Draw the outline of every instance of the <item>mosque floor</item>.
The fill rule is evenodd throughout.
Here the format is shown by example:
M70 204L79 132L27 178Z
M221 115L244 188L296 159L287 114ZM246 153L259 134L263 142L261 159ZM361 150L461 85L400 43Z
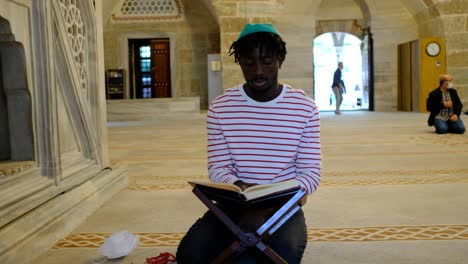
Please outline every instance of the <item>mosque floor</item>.
M364 112L346 112L338 116L330 112L321 113L321 139L323 155L322 183L316 193L310 196L304 210L308 227L308 244L302 263L308 264L363 263L431 263L449 264L468 263L468 133L463 135L437 135L426 125L427 113L380 113ZM70 234L57 242L55 246L36 260L35 264L76 263L89 263L94 258L99 258L98 248L110 234L126 229L140 237L140 245L126 257L110 261L106 263L145 263L145 258L156 256L167 251L175 254L178 243L192 223L207 210L191 192L188 180L207 178L206 165L206 137L205 115L178 115L164 116L147 121L109 122L109 141L111 162L127 164L129 173L129 186L113 197ZM468 126L468 116L462 116L464 123Z

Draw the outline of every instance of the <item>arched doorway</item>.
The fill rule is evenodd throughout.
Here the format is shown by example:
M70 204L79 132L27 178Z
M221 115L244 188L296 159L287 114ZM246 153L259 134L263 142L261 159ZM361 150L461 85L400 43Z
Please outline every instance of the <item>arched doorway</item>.
M314 98L320 111L330 111L335 109L335 99L331 87L333 80L333 75L337 67L338 62L343 62L342 78L345 85L345 92L343 96L342 110L369 110L369 97L368 88L365 84L365 75L363 69L367 69L367 65L363 65L363 41L354 35L344 32L330 32L317 36L314 40Z

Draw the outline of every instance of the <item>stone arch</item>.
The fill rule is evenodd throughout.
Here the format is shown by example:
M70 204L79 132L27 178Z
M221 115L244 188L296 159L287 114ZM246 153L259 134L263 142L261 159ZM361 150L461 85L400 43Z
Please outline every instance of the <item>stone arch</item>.
M371 14L368 6L365 0L352 0L359 8L363 17L359 19L344 19L316 20L316 26L315 37L330 32L343 32L351 34L361 39L363 38L364 33L368 31L370 27L371 21Z
M0 16L0 160L7 160L20 161L31 160L34 158L33 135L31 105L31 96L28 88L26 70L26 65L24 48L21 43L16 41L11 31L9 21Z
M428 19L436 19L440 17L441 15L441 9L446 9L451 6L453 6L453 10L459 10L462 6L458 6L463 2L461 1L448 1L437 3L433 3L438 1L428 0L424 0L426 1L422 1L427 8L423 11L426 12L425 17L426 15Z
M363 17L363 22L361 26L364 28L369 28L371 23L371 14L368 6L365 0L354 0L354 2L358 5L361 10Z
M323 34L331 32L343 32L348 33L362 39L364 30L359 24L357 20L321 20L316 22L316 26L315 37L317 37Z
M338 56L343 45L344 37L347 34L351 35L361 40L361 57L363 64L362 71L367 73L368 79L361 79L363 91L366 91L366 95L363 94L364 101L368 102L368 109L373 110L373 87L373 72L372 61L373 57L372 53L368 56L362 56L363 52L363 47L367 47L369 43L369 37L371 21L371 12L366 0L355 0L324 2L327 0L322 0L317 7L317 14L328 14L331 16L326 16L322 15L317 17L318 18L315 22L315 31L314 40L323 34L332 33L333 40L335 48L337 51L337 62L343 62L342 55ZM328 8L332 8L342 11L346 8L349 8L349 13L344 17L337 13L329 12ZM316 72L314 67L313 80L314 78L314 94L317 88L315 80Z

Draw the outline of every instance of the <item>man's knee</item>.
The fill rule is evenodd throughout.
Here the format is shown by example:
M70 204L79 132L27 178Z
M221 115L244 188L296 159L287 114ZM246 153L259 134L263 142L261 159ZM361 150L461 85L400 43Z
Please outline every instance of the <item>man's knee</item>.
M436 133L440 134L444 134L449 132L449 128L446 124L439 122L438 123L434 123L436 124L434 125Z
M178 264L193 264L204 263L208 263L211 261L209 260L200 254L200 252L194 252L183 250L178 250L176 255L176 259Z
M272 247L273 250L285 260L288 264L301 263L301 261L307 245L307 241L305 238L302 243L298 243L284 244L277 248Z
M464 134L465 130L465 127L461 126L463 127L458 127L454 129L454 133L460 134Z
M453 124L453 127L454 133L461 134L463 134L465 132L465 128L463 122L460 120L459 120Z
M307 228L302 210L298 212L276 232L272 235L271 240L265 242L284 259L289 263L300 263L304 252L307 245Z
M213 248L213 241L210 240L209 243L202 238L198 237L198 238L193 235L189 234L182 239L177 249L176 255L177 263L182 264L210 263L214 258L217 252L216 248Z
M233 239L233 235L211 212L207 212L204 216L196 221L188 231L179 244L176 255L177 261L179 263L185 264L190 263L210 263L220 252L226 248Z
M453 133L458 134L462 134L465 132L465 128L463 122L461 122L461 120L456 121L458 122L450 122L444 123L438 122L440 123L435 123L434 125L438 134Z

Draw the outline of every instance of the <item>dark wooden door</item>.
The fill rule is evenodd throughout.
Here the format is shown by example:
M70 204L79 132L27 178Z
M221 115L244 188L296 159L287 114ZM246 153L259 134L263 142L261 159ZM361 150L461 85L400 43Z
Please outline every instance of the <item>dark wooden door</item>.
M367 92L368 97L368 101L369 111L374 111L374 68L373 45L373 39L371 31L370 33L370 28L367 28L364 34L363 41L362 59L363 59L362 63L363 77L363 87L365 92Z
M152 98L171 97L170 62L170 43L168 38L164 38L160 39L129 39L129 58L130 92L130 98Z
M171 89L170 66L170 44L169 39L155 39L151 41L151 49L152 53L151 57L152 65L151 73L152 77L152 94L157 98L171 97Z
M412 51L411 42L408 42L398 45L398 100L397 111L412 111L412 93L413 95L412 86L412 66Z

